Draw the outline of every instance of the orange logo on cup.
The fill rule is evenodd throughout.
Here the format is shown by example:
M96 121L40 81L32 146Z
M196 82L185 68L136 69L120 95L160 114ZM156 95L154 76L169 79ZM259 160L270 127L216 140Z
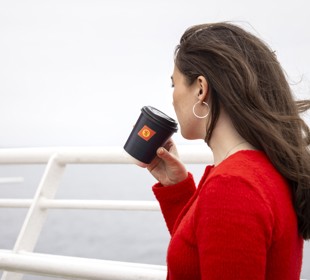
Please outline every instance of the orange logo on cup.
M146 125L144 125L140 131L138 133L139 136L143 139L147 141L151 138L157 133L151 129Z

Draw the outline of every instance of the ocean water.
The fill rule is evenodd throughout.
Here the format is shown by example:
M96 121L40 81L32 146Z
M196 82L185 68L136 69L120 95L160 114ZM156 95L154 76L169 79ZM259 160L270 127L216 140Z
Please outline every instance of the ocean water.
M135 211L127 212L122 211L84 210L49 210L48 216L34 252L121 261L136 262L164 265L169 236L165 223L160 212ZM134 165L98 165L94 164L84 165L68 165L56 195L60 199L90 199L155 200L151 188L155 181L147 171ZM0 184L0 198L32 198L40 181L45 165L0 165L0 177L18 176L24 178L24 182L15 184ZM12 249L28 209L12 209L0 208L0 249ZM310 242L305 242L304 261L302 273L302 278L310 279ZM192 172L196 181L202 176L204 165L187 165ZM27 280L50 279L55 279L48 277L28 275L23 278Z

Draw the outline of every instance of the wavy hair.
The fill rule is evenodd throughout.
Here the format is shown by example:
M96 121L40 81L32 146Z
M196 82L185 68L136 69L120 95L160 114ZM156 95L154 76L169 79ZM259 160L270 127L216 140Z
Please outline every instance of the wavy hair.
M285 74L275 54L264 41L236 25L225 22L197 25L192 27L185 31L175 51L175 65L186 78L190 86L200 74L205 77L209 84L209 101L211 105L211 121L207 128L205 141L209 143L214 128L217 122L221 107L225 110L230 117L236 129L241 136L256 148L265 152L275 167L288 181L292 190L295 210L297 215L299 234L306 240L310 238L310 129L299 115L310 108L310 100L294 100L293 95Z

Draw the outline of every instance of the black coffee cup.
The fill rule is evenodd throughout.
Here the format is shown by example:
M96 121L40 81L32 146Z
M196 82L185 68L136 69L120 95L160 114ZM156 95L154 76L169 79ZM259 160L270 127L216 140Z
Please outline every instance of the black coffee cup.
M145 106L141 109L141 113L135 125L124 146L125 151L134 158L135 163L140 166L145 167L155 158L157 149L163 145L172 135L174 133L178 130L176 121L165 114L159 110L151 106Z

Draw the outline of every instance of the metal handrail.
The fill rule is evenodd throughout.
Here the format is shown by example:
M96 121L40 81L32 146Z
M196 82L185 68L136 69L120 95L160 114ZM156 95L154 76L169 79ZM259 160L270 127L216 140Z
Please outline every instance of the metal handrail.
M72 209L95 210L111 210L134 211L156 211L160 210L158 202L154 201L128 200L93 200L89 199L85 200L55 199L43 199L39 202L41 209ZM0 208L29 208L34 200L30 199L0 199Z
M166 266L151 265L101 260L59 256L33 253L33 249L37 241L46 218L47 209L82 209L140 211L159 211L159 204L153 201L95 200L85 200L53 199L67 164L132 164L132 158L120 147L51 147L49 148L17 148L0 150L0 164L47 164L43 176L33 199L0 199L0 208L29 208L27 215L14 247L11 251L0 250L0 269L4 270L1 280L21 280L24 274L35 274L73 279L129 280L133 279L162 280L166 278ZM186 163L208 163L212 161L212 156L209 150L202 146L179 146L179 157Z
M70 257L54 255L22 252L15 254L9 251L0 250L1 267L4 267L8 270L21 273L26 273L64 278L69 279L74 279L101 280L105 279L114 280L135 280L139 279L152 280L156 280L165 279L167 273L165 266L124 262L110 261L86 258Z
M126 153L122 147L116 146L106 146L102 147L49 147L27 148L14 148L0 149L0 164L34 164L47 163L51 156L57 154L58 156L58 161L67 164L85 164L89 163L110 164L132 164L133 162L130 156ZM182 146L178 146L179 155L182 161L189 164L209 163L213 161L212 152L204 145L184 145Z
M20 183L24 181L25 180L21 177L1 177L0 180L0 184L13 183Z

